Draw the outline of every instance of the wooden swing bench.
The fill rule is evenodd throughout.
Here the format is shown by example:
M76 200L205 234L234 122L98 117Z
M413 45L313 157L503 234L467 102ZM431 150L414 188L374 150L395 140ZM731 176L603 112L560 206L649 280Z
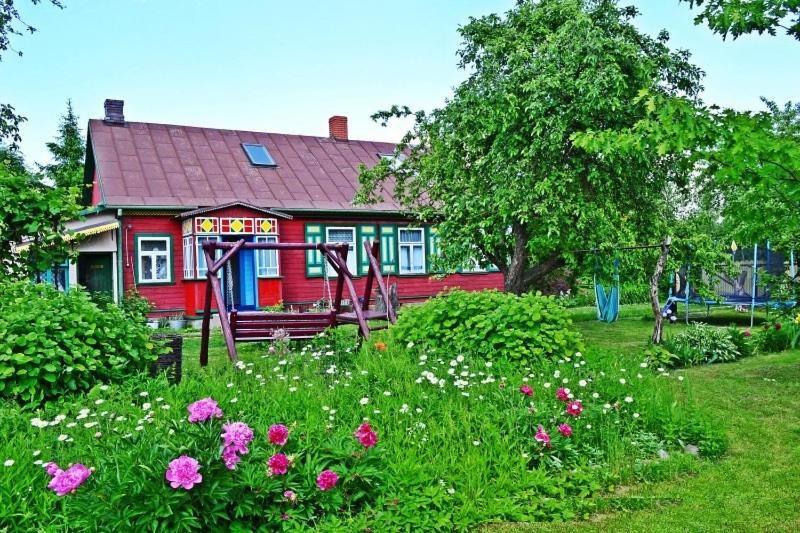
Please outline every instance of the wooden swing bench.
M397 319L379 265L380 243L364 241L364 250L369 264L363 297L359 300L347 262L349 245L345 243L289 243L247 242L243 239L234 243L228 242L208 241L203 244L203 251L208 267L201 336L200 365L207 366L212 298L216 301L223 335L230 360L234 362L238 360L236 343L313 338L327 329L343 324L357 324L359 337L366 338L371 331L386 328ZM241 249L266 250L292 250L315 251L320 252L337 276L335 293L329 294L329 311L300 313L227 310L218 273ZM383 300L386 311L371 310L369 306L374 284ZM352 311L344 312L341 307L345 287L352 303ZM224 252L218 260L212 259L218 249Z

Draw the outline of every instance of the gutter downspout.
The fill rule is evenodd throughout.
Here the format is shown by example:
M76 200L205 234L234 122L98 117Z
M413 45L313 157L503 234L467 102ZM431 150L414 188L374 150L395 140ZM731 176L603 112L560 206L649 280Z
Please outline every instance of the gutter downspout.
M116 230L117 238L117 250L116 257L117 281L118 303L121 304L124 297L124 281L123 258L123 238L122 215L122 209L117 209L115 217L119 224Z

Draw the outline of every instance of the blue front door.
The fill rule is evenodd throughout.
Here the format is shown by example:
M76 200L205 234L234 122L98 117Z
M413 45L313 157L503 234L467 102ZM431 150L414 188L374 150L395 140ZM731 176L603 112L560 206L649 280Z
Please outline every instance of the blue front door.
M239 252L239 304L239 308L245 310L257 309L257 290L255 260L255 255L253 250L243 250Z

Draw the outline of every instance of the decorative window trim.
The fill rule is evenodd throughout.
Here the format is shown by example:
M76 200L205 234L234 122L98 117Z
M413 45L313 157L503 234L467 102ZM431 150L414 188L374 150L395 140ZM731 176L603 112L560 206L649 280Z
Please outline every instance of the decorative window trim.
M278 222L276 218L254 218L254 229L256 235L278 235Z
M425 232L423 227L399 227L397 232L398 254L398 275L422 275L427 273L426 258L426 253ZM404 271L402 265L402 250L405 246L411 248L410 258L413 262L413 249L418 246L422 251L422 259L421 270L408 270ZM420 234L420 241L402 241L401 236L403 231L418 231Z
M254 219L246 217L221 217L219 220L219 231L218 233L226 235L250 235L254 234ZM242 224L242 228L240 232L230 227L238 221Z
M280 276L280 255L278 250L266 250L256 249L255 252L256 274L257 278L275 278ZM274 251L275 257L275 263L274 272L263 272L260 258L262 253L269 253ZM278 243L278 235L260 235L254 237L254 242L271 242ZM265 269L270 267L263 267Z
M217 217L195 217L193 225L194 229L194 233L197 235L213 235L219 233L220 225L220 219ZM211 224L211 229L206 229L202 227L205 221L209 221Z
M139 233L134 235L135 260L134 265L136 283L139 285L165 285L174 283L173 267L174 261L173 255L172 234L161 234ZM141 269L141 260L144 254L155 258L162 253L141 252L141 242L144 240L160 240L166 242L166 250L165 252L167 260L167 279L163 280L151 279L143 279Z
M331 241L329 237L330 231L342 230L351 231L354 239L350 242L351 248L348 249L347 264L348 270L350 270L352 277L358 277L358 255L356 251L357 228L354 226L325 226L324 231L325 243L330 243L341 242L339 241ZM323 258L324 268L328 269L328 276L331 277L339 276L324 257Z

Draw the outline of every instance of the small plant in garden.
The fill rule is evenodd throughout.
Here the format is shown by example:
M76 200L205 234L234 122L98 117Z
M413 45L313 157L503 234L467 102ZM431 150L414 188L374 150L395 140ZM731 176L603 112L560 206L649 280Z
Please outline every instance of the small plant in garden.
M742 354L728 329L705 325L700 323L692 323L690 327L686 328L676 335L665 340L664 347L677 357L677 363L686 366L732 361L742 356Z

